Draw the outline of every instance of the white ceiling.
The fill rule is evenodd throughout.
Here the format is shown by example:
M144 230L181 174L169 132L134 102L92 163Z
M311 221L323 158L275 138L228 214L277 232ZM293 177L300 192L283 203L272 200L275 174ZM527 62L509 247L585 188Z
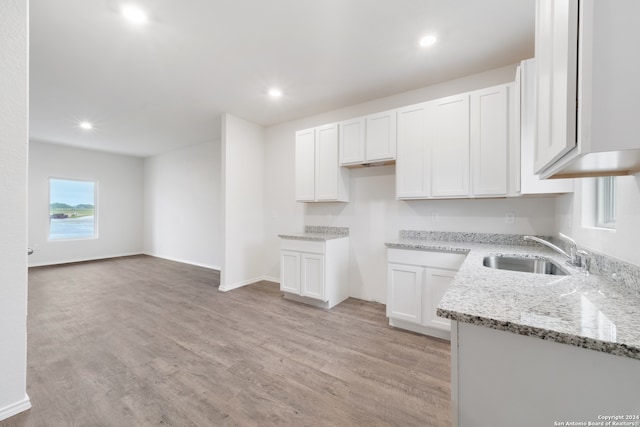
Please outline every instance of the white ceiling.
M518 62L533 55L534 19L534 0L122 0L30 0L30 131L32 139L139 156L148 156L185 146L220 138L220 113L227 112L265 126L327 111ZM122 2L137 3L149 13L150 23L138 28L123 19L118 11ZM432 48L420 49L416 43L423 34L436 33L440 41ZM266 95L269 86L280 86L286 94L276 102ZM91 120L97 127L89 132L77 128L80 120Z

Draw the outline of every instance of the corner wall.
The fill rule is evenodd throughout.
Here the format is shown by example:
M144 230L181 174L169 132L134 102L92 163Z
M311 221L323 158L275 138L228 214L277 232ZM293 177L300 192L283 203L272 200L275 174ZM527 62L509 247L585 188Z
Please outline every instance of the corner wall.
M142 158L100 152L31 141L29 147L29 244L31 248L38 248L29 259L29 266L47 265L137 254L142 253L143 182L143 162ZM49 197L49 177L90 180L97 180L97 209L98 239L48 241Z
M26 393L27 285L27 171L28 149L28 2L21 0L2 0L0 5L0 81L0 198L2 205L0 212L0 290L0 421L32 407Z
M294 132L298 130L387 110L512 81L516 78L514 65L342 109L273 126L266 130L265 175L265 269L268 276L279 277L279 232L301 232L304 225L328 225L350 227L350 296L386 303L386 241L396 239L400 229L411 229L500 233L529 233L550 234L555 230L555 201L554 197L495 199L400 201L395 199L395 165L350 169L350 203L295 203L294 172ZM514 212L516 216L515 224L505 224L505 212ZM431 220L437 212L437 221Z
M220 290L226 291L264 279L264 173L264 129L257 125L225 113L222 118L222 190L224 250Z
M221 224L221 142L217 140L180 149L144 159L144 253L158 257L220 270L222 263L222 252L223 246Z
M615 230L604 230L582 226L582 200L583 190L582 179L576 179L575 193L562 196L557 202L556 211L557 232L562 232L575 239L579 247L599 252L606 255L635 265L640 266L640 250L638 250L638 242L640 242L640 174L633 176L621 176L616 178L617 182L616 194L617 200L617 225Z

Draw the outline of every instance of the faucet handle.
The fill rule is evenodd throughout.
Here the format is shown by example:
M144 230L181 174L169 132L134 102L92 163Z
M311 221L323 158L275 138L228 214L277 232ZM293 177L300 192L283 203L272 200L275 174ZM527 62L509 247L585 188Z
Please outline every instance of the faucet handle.
M583 250L579 250L576 252L581 269L584 274L588 276L590 272L590 267L591 255L587 252Z

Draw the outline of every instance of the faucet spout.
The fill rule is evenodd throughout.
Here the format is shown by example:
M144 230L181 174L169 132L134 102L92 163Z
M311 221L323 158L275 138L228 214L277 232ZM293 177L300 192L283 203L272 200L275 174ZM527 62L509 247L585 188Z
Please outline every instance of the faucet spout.
M523 237L524 240L528 240L535 241L546 246L563 255L569 259L569 263L574 266L580 267L582 264L582 257L578 254L577 245L575 241L569 237L561 233L560 232L560 237L570 242L571 246L570 253L565 252L564 250L553 244L547 241L537 237L533 236L527 235Z
M567 254L564 250L553 244L547 241L542 239L535 236L526 235L522 237L525 240L529 240L537 242L546 246L567 257L567 258L571 260L572 259L571 255Z

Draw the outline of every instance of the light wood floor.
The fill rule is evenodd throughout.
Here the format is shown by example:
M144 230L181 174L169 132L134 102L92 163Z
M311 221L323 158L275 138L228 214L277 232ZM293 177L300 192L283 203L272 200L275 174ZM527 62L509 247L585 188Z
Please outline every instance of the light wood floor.
M28 360L28 391L34 407L29 411L1 422L0 426L264 426L275 425L298 426L446 426L450 424L449 343L388 327L383 305L350 298L330 311L283 300L276 284L264 282L224 293L218 291L219 276L215 271L145 256L137 256L102 261L31 269L29 275Z

